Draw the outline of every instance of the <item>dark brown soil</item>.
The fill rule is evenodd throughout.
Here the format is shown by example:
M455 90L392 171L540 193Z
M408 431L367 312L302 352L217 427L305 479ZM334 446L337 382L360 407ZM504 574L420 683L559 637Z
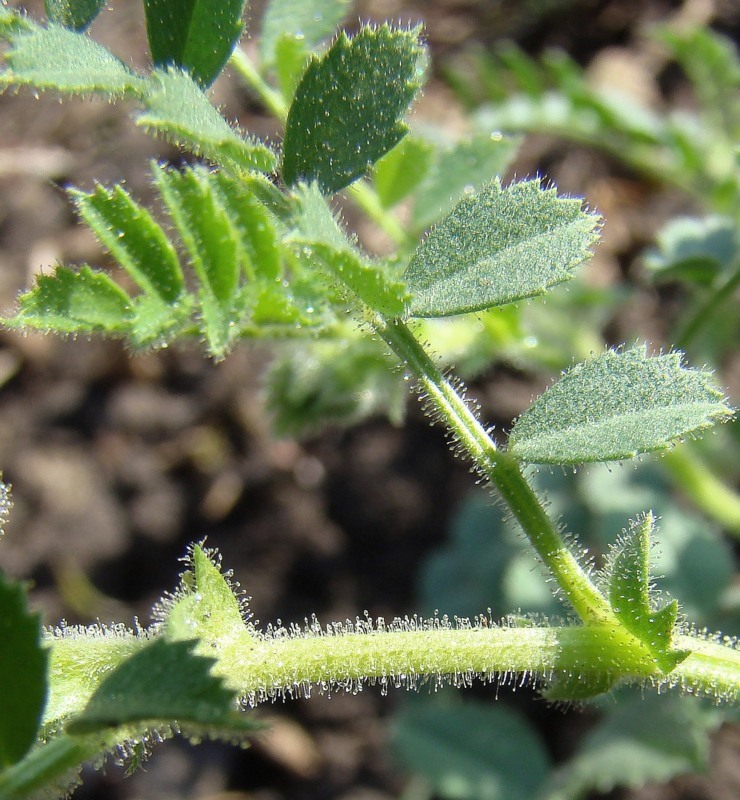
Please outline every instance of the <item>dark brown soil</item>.
M0 336L0 468L13 489L15 507L0 549L1 569L33 582L33 600L47 622L148 619L152 604L178 581L179 561L189 543L208 537L251 597L255 616L262 621L300 620L314 612L325 621L368 613L388 617L415 611L415 571L422 557L444 539L452 510L472 484L467 470L451 457L440 430L430 428L413 399L402 429L376 418L350 430L335 429L304 442L274 438L261 395L261 378L270 350L243 345L221 365L208 362L194 346L132 356L119 343L2 332ZM357 696L320 697L262 709L275 725L249 752L212 743L194 749L179 740L160 746L146 769L127 779L118 767L87 777L79 798L311 800L382 800L399 795L408 785L386 749L387 719L403 698L367 690ZM0 308L8 310L34 273L56 262L105 264L93 238L77 225L62 188L123 181L143 201L151 195L147 180L148 159L178 159L176 151L135 129L124 106L23 95L0 95ZM625 57L639 52L639 33L649 23L679 11L705 13L724 32L737 31L740 15L732 2L661 2L657 0L553 0L548 3L460 0L362 2L362 17L425 21L434 58L449 58L473 39L485 44L511 36L532 52L557 44L586 64L606 48L622 48ZM594 270L607 283L630 278L634 257L669 215L691 207L685 197L649 186L599 155L552 141L534 141L526 145L518 173L545 170L563 191L586 196L609 220ZM727 800L740 796L740 736L728 725L716 738L710 774L608 797L638 800ZM95 35L133 63L145 64L141 4L117 0L95 25ZM548 377L492 370L473 387L493 414L495 401L506 401L505 415L514 416ZM592 717L558 711L525 696L524 708L540 723L553 754L564 758ZM658 297L640 293L609 330L614 339L663 336ZM222 80L216 98L246 128L264 135L275 130L234 81ZM449 92L436 78L417 111L459 123ZM28 3L34 15L41 3Z

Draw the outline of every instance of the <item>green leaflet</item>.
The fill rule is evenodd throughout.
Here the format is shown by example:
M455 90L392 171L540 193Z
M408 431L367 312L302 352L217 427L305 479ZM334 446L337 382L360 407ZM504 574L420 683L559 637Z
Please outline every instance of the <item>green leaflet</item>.
M79 214L103 244L144 292L156 295L166 303L171 304L177 301L184 289L184 279L175 250L162 229L153 219L147 210L135 202L119 184L109 190L100 185L91 193L75 190L69 191Z
M288 115L284 141L283 178L289 186L301 181L318 183L325 194L337 192L364 174L369 167L401 140L408 129L402 118L420 85L422 50L418 40L419 29L408 31L394 30L385 25L376 29L365 27L352 39L342 33L324 55L312 59L298 86Z
M396 280L387 264L369 262L347 238L316 183L309 186L299 185L294 193L296 201L292 218L293 230L288 240L295 243L294 251L299 259L309 267L321 267L325 273L337 279L368 307L394 317L402 316L408 296L403 284Z
M28 327L46 331L52 330L62 333L70 333L100 331L111 334L126 332L129 328L132 316L132 301L124 291L107 275L84 265L77 271L61 266L51 275L39 275L34 288L20 295L18 313L10 319L3 319L3 323L15 327Z
M569 279L575 267L587 258L589 246L595 241L599 218L583 211L580 200L558 198L554 189L543 189L539 180L516 183L504 188L497 179L475 195L466 197L430 233L414 252L404 277L412 297L408 310L411 316L430 317L453 315L504 304L542 293L552 286Z
M263 69L275 65L276 69L280 69L279 41L284 37L302 42L306 51L312 50L323 41L332 35L345 16L352 0L270 0L263 15L259 45L261 63Z
M144 0L147 31L153 62L156 67L175 66L188 72L199 85L207 87L218 77L243 29L242 17L246 0Z
M644 643L651 652L657 665L666 673L674 669L689 653L672 649L672 640L678 613L678 604L675 599L657 608L651 596L650 553L656 518L651 514L647 514L617 541L611 550L604 572L613 611L623 626Z
M238 314L236 303L240 268L238 247L229 216L214 192L205 171L191 170L180 172L155 167L155 181L185 246L200 283L199 296L205 334L209 349L214 356L223 357L239 327L233 325Z
M574 367L530 406L515 423L509 439L510 452L523 461L535 463L570 464L631 458L639 453L663 448L676 440L730 418L732 414L721 393L712 384L708 373L682 367L680 353L649 357L643 345L623 352L610 351Z
M169 642L159 638L131 656L101 682L82 713L67 725L67 731L74 735L82 735L117 727L144 723L170 725L174 720L181 724L229 729L235 733L253 730L256 726L250 718L235 711L235 694L224 686L221 679L212 675L210 671L215 661L194 653L195 641Z
M85 30L100 12L105 4L105 0L45 0L45 10L50 21L78 32Z
M8 67L0 74L0 88L11 86L29 86L39 90L54 90L68 94L87 94L97 92L110 96L115 96L127 93L140 94L144 87L144 81L108 50L87 36L52 23L45 27L31 24L28 20L24 20L24 26L14 25L4 34L11 44L10 49L4 57Z
M48 653L41 645L41 626L38 614L29 613L26 604L26 594L22 585L8 580L0 573L0 684L2 688L3 710L0 716L0 771L19 761L34 743L46 700ZM4 484L0 484L0 502L3 518L8 505L7 490Z
M187 73L174 69L154 71L143 101L145 109L137 118L137 124L160 133L173 142L183 145L233 172L258 171L269 173L275 168L277 161L274 153L264 145L249 137L245 138L223 118L211 104L207 96Z

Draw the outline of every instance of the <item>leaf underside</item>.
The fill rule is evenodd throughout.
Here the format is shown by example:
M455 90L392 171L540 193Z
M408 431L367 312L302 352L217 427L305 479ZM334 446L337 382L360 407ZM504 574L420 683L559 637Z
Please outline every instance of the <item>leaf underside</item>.
M721 392L713 386L708 373L683 367L679 353L649 357L644 345L624 351L610 351L572 368L555 384L545 391L516 422L509 438L509 451L523 461L535 463L569 464L626 459L641 453L663 448L673 442L731 417L733 412L725 403Z
M505 304L542 293L552 286L569 279L575 268L587 258L589 246L595 241L598 219L582 210L580 200L558 198L554 189L543 189L539 180L526 181L503 188L498 180L489 184L478 193L464 198L430 233L414 252L405 274L408 289L412 296L408 311L411 316L426 317L449 316Z
M81 94L102 93L110 97L130 93L139 94L143 87L143 79L138 76L108 50L83 33L78 33L65 27L51 23L46 27L29 24L13 29L9 37L11 48L3 55L8 66L0 75L0 86L29 86L36 90L54 90L68 94Z

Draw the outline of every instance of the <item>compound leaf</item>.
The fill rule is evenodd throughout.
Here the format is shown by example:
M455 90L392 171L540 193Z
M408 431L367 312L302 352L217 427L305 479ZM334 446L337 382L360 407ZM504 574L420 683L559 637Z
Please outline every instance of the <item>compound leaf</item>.
M175 250L162 229L153 219L147 210L135 202L119 184L111 190L98 186L90 193L72 189L70 193L80 215L104 245L144 292L156 295L169 304L176 302L184 288L184 279Z
M83 266L77 271L64 267L57 267L53 275L39 275L33 288L19 297L19 311L15 317L3 320L4 324L16 327L28 327L44 330L52 330L62 333L70 333L99 331L109 333L122 333L128 330L132 314L131 298L107 275L94 270L87 266Z
M87 36L52 23L45 27L31 24L25 19L24 24L12 26L6 35L10 42L10 49L3 55L8 66L0 75L0 88L10 86L30 86L37 90L55 90L68 94L88 94L97 92L110 96L117 96L127 93L140 94L145 82L108 50Z
M254 723L247 717L235 712L235 693L224 686L222 680L209 672L216 660L193 653L196 641L168 642L161 637L130 657L101 682L82 713L68 724L67 731L74 735L82 735L130 724L161 722L168 725L175 721L191 725L231 729L235 732L254 729Z
M155 70L150 82L148 91L143 99L145 109L137 118L137 124L159 132L171 141L187 147L197 153L234 172L257 171L269 173L275 168L277 161L274 153L263 144L250 138L245 138L222 117L195 81L185 72L175 69Z
M156 67L174 66L187 71L199 85L208 87L213 82L222 70L243 30L242 18L246 0L144 0L147 33L153 61Z
M86 29L100 12L105 4L105 0L45 0L45 10L50 21L75 31L80 32Z
M324 193L330 194L340 190L365 173L369 167L400 141L408 130L402 118L420 85L422 49L418 40L419 30L400 31L384 25L378 28L363 27L353 39L342 32L326 53L310 62L296 90L287 120L284 143L283 178L289 186L301 181L318 183Z
M274 65L279 66L279 40L285 37L301 41L307 50L313 49L332 34L343 19L352 0L271 0L266 7L262 21L260 41L260 55L263 69Z
M0 718L0 771L19 761L35 742L46 698L48 653L41 645L41 626L39 616L28 612L25 591L20 584L9 581L0 572L0 684L2 688L3 708ZM0 483L3 508L7 507L6 487Z
M625 459L641 453L666 447L671 443L731 417L732 412L723 399L722 393L713 386L708 373L683 367L680 354L674 353L649 358L644 345L624 351L610 351L572 368L559 381L544 392L516 422L509 438L510 451L523 461L535 463L568 464Z
M181 172L155 168L155 181L185 246L200 283L199 292L205 336L212 355L220 358L227 350L232 338L239 331L234 324L237 313L234 306L239 280L239 251L231 220L212 187L205 171L190 169Z
M242 181L235 180L221 171L209 176L235 231L238 232L237 243L240 253L240 259L249 278L262 278L275 282L281 274L281 258L276 236L275 226L266 208Z
M571 278L574 268L588 256L588 247L595 241L598 218L583 211L580 200L559 198L553 189L543 189L539 180L516 183L504 188L497 179L474 195L466 197L430 233L414 252L405 274L405 280L412 297L409 308L411 316L429 317L446 316L484 309L543 293L550 287Z

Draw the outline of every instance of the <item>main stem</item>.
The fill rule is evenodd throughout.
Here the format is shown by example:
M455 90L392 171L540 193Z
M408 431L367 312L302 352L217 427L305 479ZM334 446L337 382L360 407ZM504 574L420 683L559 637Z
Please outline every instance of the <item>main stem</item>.
M549 517L540 500L524 477L517 461L498 448L469 406L439 369L404 322L377 317L374 321L375 329L417 380L421 391L437 416L449 429L478 472L496 488L525 532L543 562L553 575L563 593L585 624L601 624L614 621L614 616L610 606L563 540L556 522Z

